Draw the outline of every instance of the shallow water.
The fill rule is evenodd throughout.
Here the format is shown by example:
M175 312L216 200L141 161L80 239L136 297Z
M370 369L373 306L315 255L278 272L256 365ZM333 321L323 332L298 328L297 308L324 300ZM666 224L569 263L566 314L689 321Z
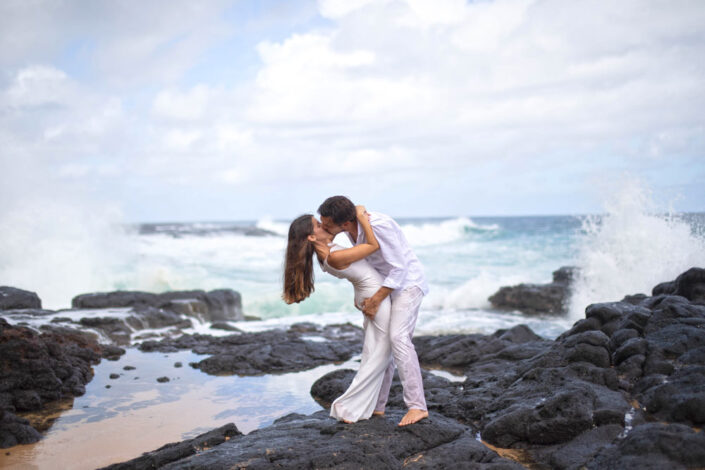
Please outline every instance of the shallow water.
M22 415L33 422L55 419L41 442L5 449L0 454L0 467L11 469L91 469L131 459L168 443L184 440L233 421L243 434L268 425L278 418L293 412L309 414L322 408L308 393L314 381L336 368L358 368L358 362L354 359L342 364L331 364L296 373L244 377L236 376L210 376L188 365L204 357L187 351L172 353L144 353L131 347L118 361L104 361L94 368L96 377L86 386L86 393L80 397L61 403L63 409ZM171 378L168 383L158 383L156 379L163 376ZM118 379L109 379L111 373L121 374ZM183 368L174 367L175 362L182 362ZM123 370L126 365L134 366L134 370Z

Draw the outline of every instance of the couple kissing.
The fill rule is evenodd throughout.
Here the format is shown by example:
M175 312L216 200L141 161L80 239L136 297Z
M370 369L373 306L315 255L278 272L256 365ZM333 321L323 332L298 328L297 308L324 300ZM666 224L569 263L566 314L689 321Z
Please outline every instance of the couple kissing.
M331 404L331 416L341 421L348 423L383 415L389 394L395 366L398 371L403 388L403 397L408 411L398 425L403 426L415 423L428 416L420 368L412 338L421 302L428 289L421 264L409 245L400 227L391 217L356 206L346 196L334 196L325 200L319 207L320 221L311 214L301 215L290 224L285 260L283 300L288 304L301 302L314 291L314 256L324 272L351 282L354 288L354 303L364 314L364 339L360 367L348 389ZM354 246L346 249L332 242L334 237L344 231Z

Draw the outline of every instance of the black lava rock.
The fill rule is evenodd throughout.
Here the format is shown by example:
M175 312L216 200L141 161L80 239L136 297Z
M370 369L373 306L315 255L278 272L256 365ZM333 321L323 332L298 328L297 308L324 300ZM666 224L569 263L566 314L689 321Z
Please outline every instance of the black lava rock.
M33 292L7 286L0 286L0 310L23 309L41 309L41 301L37 294Z
M278 330L238 334L222 337L215 337L208 335L184 335L175 339L164 339L160 341L144 341L138 348L143 351L172 352L183 349L189 349L198 354L207 354L211 356L191 365L212 375L225 374L252 375L266 373L290 372L304 370L328 363L345 361L361 350L362 331L351 324L303 329L294 324L288 331ZM306 339L309 334L328 339L328 341L315 341Z
M565 313L564 304L570 292L570 286L578 269L574 267L562 267L553 273L553 282L548 284L521 284L514 286L506 286L502 287L488 299L494 307L502 309L519 310L526 314L539 314L560 315Z

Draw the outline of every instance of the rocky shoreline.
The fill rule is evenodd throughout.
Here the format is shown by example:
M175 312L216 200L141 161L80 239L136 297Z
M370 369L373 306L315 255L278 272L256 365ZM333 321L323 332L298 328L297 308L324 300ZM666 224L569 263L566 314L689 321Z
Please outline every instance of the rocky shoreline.
M589 305L583 318L555 340L545 340L523 325L489 334L422 336L413 339L421 362L426 369L440 368L464 375L463 381L454 381L423 371L430 418L405 429L395 426L403 412L402 388L395 378L386 416L348 425L333 421L325 410L308 415L290 414L263 428L242 436L233 424L182 442L167 445L133 460L105 467L116 469L159 468L484 468L491 469L532 468L591 469L614 468L705 468L705 386L705 269L692 268L673 281L656 286L651 295L629 295L621 301ZM252 374L308 369L322 363L343 361L359 349L359 329L343 325L329 327L301 324L284 331L233 334L228 336L184 335L143 341L140 349L154 351L192 350L210 356L192 366L211 374ZM89 342L82 336L74 341L65 340L52 373L62 382L61 364L70 363L85 367L62 383L61 393L80 393L80 385L90 380L89 366L105 356L101 344ZM43 341L53 356L58 332L39 332L2 322L0 328L0 370L8 371L22 362L7 363L4 351L28 351L11 342L19 337L29 345ZM14 412L29 393L4 375L0 383L0 405L4 418L0 423L0 436L17 427ZM325 407L349 385L355 371L344 369L325 374L311 387L311 395Z
M517 310L527 315L562 315L566 313L566 303L570 295L571 285L578 274L578 268L570 266L563 266L552 273L553 281L547 284L527 284L523 283L515 286L503 286L494 294L488 298L493 307L506 310Z
M102 359L115 360L126 352L122 347L139 337L140 330L169 328L163 335L182 335L181 328L192 327L191 319L212 322L234 321L243 320L240 293L227 289L211 291L177 291L160 294L124 291L78 295L72 300L73 309L60 311L42 309L41 301L36 293L2 285L0 289L0 314L14 321L13 325L0 317L0 448L37 442L41 437L42 427L32 423L16 414L42 410L50 403L83 395L87 384L93 377L92 366L99 364ZM52 319L35 329L29 326L34 319ZM152 337L154 333L148 333L143 337Z

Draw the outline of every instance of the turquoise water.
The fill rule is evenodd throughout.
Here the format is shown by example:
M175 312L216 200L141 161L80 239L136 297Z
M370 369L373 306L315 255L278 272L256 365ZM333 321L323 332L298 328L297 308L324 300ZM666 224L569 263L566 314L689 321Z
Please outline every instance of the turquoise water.
M401 219L397 220L425 268L431 291L424 300L417 327L419 333L477 332L486 333L519 323L529 323L538 333L548 337L556 336L580 317L589 303L622 299L623 295L650 291L655 284L672 279L691 266L705 266L705 214L670 214L656 210L643 191L638 188L627 188L612 199L600 216L457 217ZM159 292L170 290L230 288L242 293L244 312L267 320L267 326L288 323L297 318L326 322L337 320L359 321L359 313L353 307L351 285L317 270L315 293L303 303L290 306L281 301L282 266L289 221L265 219L254 221L119 225L87 221L83 224L54 224L40 231L35 218L25 231L19 221L7 235L7 242L0 249L0 274L4 283L37 292L48 309L68 308L75 294L123 289ZM517 312L498 312L492 309L487 298L504 285L551 282L552 272L565 264L582 269L568 304L569 314L563 318L527 318ZM338 237L337 242L347 244L346 237Z

